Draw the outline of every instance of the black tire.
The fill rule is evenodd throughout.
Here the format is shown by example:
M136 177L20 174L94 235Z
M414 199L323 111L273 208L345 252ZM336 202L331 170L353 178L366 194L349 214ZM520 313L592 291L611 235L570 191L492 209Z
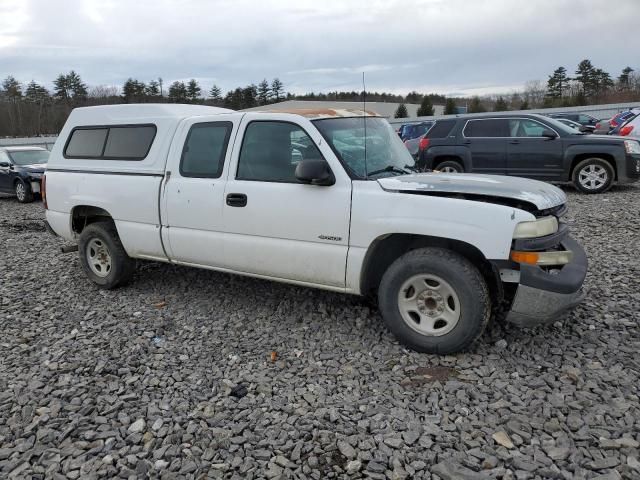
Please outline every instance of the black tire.
M447 169L455 170L455 172L449 172L452 173L464 173L464 169L463 165L459 162L454 160L447 160L440 163L436 166L434 170L440 171L444 171Z
M478 269L468 260L455 252L440 248L423 248L408 252L396 260L387 270L383 276L379 288L378 295L380 310L387 326L401 343L418 352L440 354L448 354L461 351L469 347L483 332L491 316L491 301L487 285ZM404 319L399 306L399 298L404 283L417 275L434 275L450 285L457 297L455 306L459 311L459 318L451 330L438 336L426 335L418 332Z
M111 289L125 284L131 280L135 270L135 260L129 257L123 247L113 222L102 221L88 225L80 234L78 247L80 262L85 273L94 284L103 289ZM98 275L90 265L90 252L96 252L94 245L99 244L101 249L105 247L109 258L109 267L102 270L104 275ZM88 249L91 244L91 250Z
M21 179L18 179L15 183L14 188L15 194L19 203L29 203L33 202L34 196L30 184L29 184Z
M592 194L598 194L607 191L613 184L615 176L614 170L611 164L605 160L595 157L581 160L574 168L572 175L572 182L576 189L583 193ZM581 181L581 175L588 175L588 169L592 169L604 176L601 184L595 184L592 189L588 187L588 183L594 183L585 180Z

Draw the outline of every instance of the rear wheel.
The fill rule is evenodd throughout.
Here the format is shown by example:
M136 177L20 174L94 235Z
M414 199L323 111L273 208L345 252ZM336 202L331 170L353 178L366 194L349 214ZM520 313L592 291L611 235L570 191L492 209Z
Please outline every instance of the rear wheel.
M128 282L132 277L135 270L135 261L128 256L118 237L117 231L112 222L97 222L87 226L80 235L78 250L81 264L85 273L91 281L101 288L111 289Z
M612 186L614 179L614 170L610 163L600 158L588 158L578 163L574 169L572 177L574 186L580 191L584 193L595 194L604 192Z
M462 164L454 160L447 160L439 164L438 164L435 170L445 173L464 173L464 168Z
M29 184L20 179L15 182L15 192L17 199L20 203L29 203L33 201L33 193Z
M457 352L466 349L481 335L490 317L491 303L486 283L477 268L467 259L452 251L439 248L423 248L407 253L395 261L383 275L378 294L380 309L386 324L400 342L419 352L445 354Z

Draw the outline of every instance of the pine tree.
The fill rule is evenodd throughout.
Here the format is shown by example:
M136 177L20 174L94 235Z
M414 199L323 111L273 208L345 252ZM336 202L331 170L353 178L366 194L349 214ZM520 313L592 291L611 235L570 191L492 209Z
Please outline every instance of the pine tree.
M283 97L284 91L284 86L282 82L277 78L274 78L271 84L271 97L275 102L279 102L282 97Z
M209 92L209 95L210 99L215 103L213 104L218 104L222 101L221 90L218 86L214 84L211 88Z
M456 104L454 99L452 98L447 98L445 102L444 114L447 115L456 114L457 110Z
M57 100L66 101L71 98L71 91L67 75L59 74L54 83L54 96Z
M68 84L70 89L72 93L72 97L76 100L82 100L86 99L87 95L87 89L86 84L82 81L80 77L76 72L72 70L67 77Z
M557 68L549 78L547 84L547 96L551 98L556 99L561 98L566 90L568 85L569 79L566 72L566 68L561 66Z
M525 98L521 104L519 108L519 110L528 110L530 108L529 105L528 101Z
M482 104L480 99L478 96L474 96L471 100L468 107L468 113L481 113L486 111L486 110Z
M134 79L130 78L123 84L123 97L126 103L131 103L144 101L146 95L146 91L147 87L144 83Z
M4 97L10 100L15 101L22 99L22 87L20 83L12 76L8 76L3 80L1 92Z
M145 89L145 95L152 98L159 97L160 95L160 86L159 82L155 80L151 80L148 84Z
M257 87L252 84L242 89L242 108L250 108L254 107L258 104L257 95Z
M176 81L171 84L169 88L168 98L170 102L175 103L187 103L187 88L184 82Z
M430 96L425 95L422 100L421 104L417 112L417 117L428 116L434 116L434 109L431 100Z
M628 66L623 69L621 74L618 78L618 84L621 89L627 89L629 88L630 80L630 76L633 71L634 73L634 70L630 67Z
M25 99L30 102L35 103L42 103L49 99L49 93L46 88L38 84L32 80L28 85L25 94Z
M584 97L589 97L594 94L595 86L595 69L592 64L590 60L586 59L580 62L576 71L576 75L575 80L580 84L582 93Z
M268 81L265 79L259 83L257 90L257 95L259 105L264 105L268 104L271 91Z
M398 107L394 115L394 118L407 118L408 116L408 112L405 104L401 103Z
M593 78L594 86L593 84L595 94L599 94L604 93L615 85L611 78L610 74L599 68L594 70Z
M507 104L505 100L502 96L499 96L495 103L494 107L494 111L499 112L508 110L508 108Z
M243 107L243 90L239 87L234 90L228 92L225 96L224 103L225 107L235 110L241 110Z
M198 83L195 79L191 79L188 83L187 87L187 97L191 103L196 103L200 96L201 92L201 88Z

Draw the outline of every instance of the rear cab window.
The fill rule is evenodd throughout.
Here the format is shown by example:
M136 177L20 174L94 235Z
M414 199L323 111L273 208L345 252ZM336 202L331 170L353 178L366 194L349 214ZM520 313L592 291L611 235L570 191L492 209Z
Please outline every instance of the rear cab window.
M182 177L212 178L217 178L221 177L228 145L233 126L232 122L223 121L219 122L195 123L190 129L184 145L181 157L179 170Z
M146 124L144 125L119 125L92 127L77 127L72 130L64 149L64 158L71 158L105 160L124 160L139 161L145 159L153 143L157 129L155 125Z

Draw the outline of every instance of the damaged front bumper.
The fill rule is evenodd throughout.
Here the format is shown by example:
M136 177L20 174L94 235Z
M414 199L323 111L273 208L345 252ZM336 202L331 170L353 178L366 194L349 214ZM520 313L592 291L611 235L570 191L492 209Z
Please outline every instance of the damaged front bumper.
M571 262L557 269L546 269L533 265L521 264L519 283L510 310L507 315L507 320L521 326L528 327L556 321L568 310L580 303L584 297L582 286L586 275L588 264L586 253L580 244L567 235L561 242L562 247L573 252L573 257Z

